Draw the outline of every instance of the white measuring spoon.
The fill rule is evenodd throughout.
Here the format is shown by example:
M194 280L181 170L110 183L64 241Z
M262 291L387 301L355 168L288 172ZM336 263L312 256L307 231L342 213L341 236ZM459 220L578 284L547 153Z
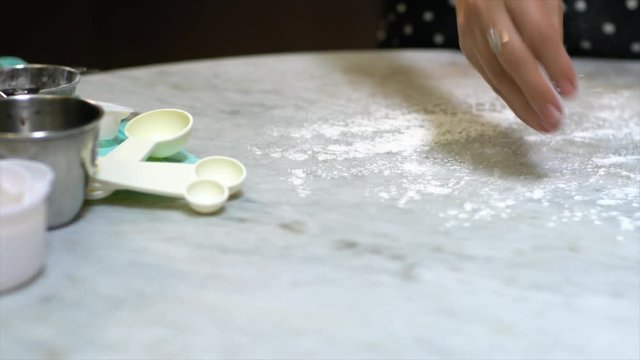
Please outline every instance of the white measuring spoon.
M112 189L124 188L144 192L152 192L159 195L174 196L180 194L184 187L195 179L211 180L219 182L229 190L230 195L234 194L239 191L246 177L246 169L240 161L227 156L213 156L204 158L193 164L162 162L132 162L124 160L107 160L103 158L98 159L98 165L93 178Z
M106 159L99 159L97 169L93 179L97 181L99 192L101 186L110 191L117 189L125 189L164 196L184 198L194 210L203 213L214 212L223 206L228 196L239 191L246 176L246 168L239 161L229 157L221 156L213 156L202 159L195 164L159 162L133 162L115 159L104 161ZM94 200L100 196L93 196ZM221 192L220 188L224 189L224 193Z
M184 148L190 136L193 124L193 119L191 115L184 111L176 109L159 109L140 114L129 121L125 129L125 133L128 138L105 156L103 159L122 159L132 161L141 161L151 156L160 158L170 156L178 152Z

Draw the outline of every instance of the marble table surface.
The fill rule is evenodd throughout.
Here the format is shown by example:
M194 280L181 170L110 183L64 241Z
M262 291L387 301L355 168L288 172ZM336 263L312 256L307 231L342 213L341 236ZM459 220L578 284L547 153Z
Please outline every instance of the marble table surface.
M242 193L216 215L202 216L191 212L183 201L123 191L87 204L77 222L48 233L49 255L45 271L32 284L0 297L0 358L9 359L393 358L456 359L623 359L640 357L640 61L576 59L581 95L566 103L568 116L559 133L541 135L521 124L457 52L420 50L280 54L192 61L110 71L86 76L77 90L82 97L128 105L141 111L178 107L194 115L194 131L186 149L195 156L228 155L243 161L249 173Z

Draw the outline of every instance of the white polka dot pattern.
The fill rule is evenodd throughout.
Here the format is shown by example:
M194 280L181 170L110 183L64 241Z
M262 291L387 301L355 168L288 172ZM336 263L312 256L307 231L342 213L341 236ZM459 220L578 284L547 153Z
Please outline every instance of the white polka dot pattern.
M609 35L613 35L616 31L616 25L610 22L604 22L602 25L602 30L604 34Z
M585 0L576 0L574 4L574 9L578 12L584 12L587 10L588 6Z
M640 0L562 0L564 15L564 38L565 46L571 55L578 55L639 58L640 50ZM455 0L385 0L385 17L376 36L381 46L404 47L418 47L431 46L452 48L458 46L458 38L455 14ZM542 1L540 0L509 0L513 1Z
M403 31L404 35L409 36L413 34L413 26L410 24L405 24Z
M445 39L444 35L440 33L435 33L433 36L433 43L437 45L441 45L444 43Z
M406 12L407 8L406 4L402 2L399 2L396 7L396 11L400 14L402 14Z

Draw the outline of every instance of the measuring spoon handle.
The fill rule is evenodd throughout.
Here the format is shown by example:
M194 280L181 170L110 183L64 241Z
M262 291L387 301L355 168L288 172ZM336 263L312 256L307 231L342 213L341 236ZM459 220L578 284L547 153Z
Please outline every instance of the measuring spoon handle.
M103 157L103 159L110 159L108 160L117 159L133 162L143 161L148 158L156 144L156 142L152 140L144 139L127 138L126 140L118 145L110 152Z
M184 194L185 190L189 184L196 180L196 177L193 164L158 162L133 162L116 158L105 158L98 159L97 169L94 175L94 179L113 187L125 189L164 196L181 198Z

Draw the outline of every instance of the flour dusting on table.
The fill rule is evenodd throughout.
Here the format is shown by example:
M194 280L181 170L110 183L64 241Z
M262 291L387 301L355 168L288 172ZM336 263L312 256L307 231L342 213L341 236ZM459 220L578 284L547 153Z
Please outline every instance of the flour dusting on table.
M290 164L289 173L282 176L301 197L318 195L313 188L317 180L367 178L361 190L364 196L402 208L428 208L439 209L435 215L442 219L442 228L465 227L498 219L540 218L545 227L553 228L569 222L584 222L595 225L614 223L622 233L637 232L640 227L640 125L638 109L622 105L638 95L638 88L626 88L610 94L602 93L567 104L568 116L561 131L553 135L543 135L526 128L496 96L468 91L454 100L442 100L442 93L423 98L439 100L427 102L420 96L401 103L375 93L351 94L342 103L329 95L326 103L309 104L314 110L291 112L285 108L280 115L299 119L295 125L272 127L268 135L274 138L287 138L285 142L296 146L253 148L254 153L280 159ZM552 215L539 209L548 207L555 209ZM396 81L394 91L404 91Z

